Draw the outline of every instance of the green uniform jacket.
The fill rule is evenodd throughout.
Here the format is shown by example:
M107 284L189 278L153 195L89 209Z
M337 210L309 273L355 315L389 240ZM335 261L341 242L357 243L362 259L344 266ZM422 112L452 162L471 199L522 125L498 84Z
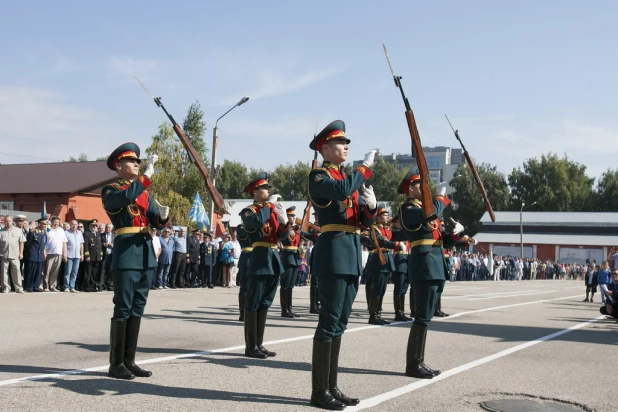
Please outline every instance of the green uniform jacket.
M369 229L374 231L378 242L378 246L373 245L372 237L369 233L369 240L372 244L372 251L369 255L366 267L371 273L391 273L395 271L395 263L393 253L384 249L395 250L393 249L398 249L398 242L394 242L387 238L390 236L390 228L387 228L381 225L375 225ZM377 247L383 249L383 252L386 262L383 266L380 262Z
M151 183L147 177L142 175L132 182L121 180L102 188L102 200L103 206L116 230L129 227L146 227L150 225L158 229L162 229L167 226L168 220L162 221L157 208L147 190ZM156 267L157 263L150 233L138 233L136 234L116 234L112 253L112 270L143 270Z
M416 282L434 280L446 280L448 276L449 261L444 256L442 245L449 248L461 238L442 232L439 219L428 221L424 218L420 201L415 199L409 199L400 208L400 219L403 233L411 244L408 263L408 271L410 282ZM433 205L436 216L441 216L445 208L450 205L450 199L439 196L434 200Z
M360 276L362 272L361 248L360 235L343 231L330 231L331 225L339 225L360 230L361 225L370 226L376 218L376 210L370 211L363 200L358 198L358 190L366 179L371 176L371 171L362 165L349 176L345 177L338 167L325 161L322 168L314 169L309 174L309 194L322 231L315 244L313 251L314 256L312 272L318 272L320 277L332 275L355 275Z
M248 264L248 276L259 275L280 275L284 270L279 253L277 248L257 246L255 242L264 242L272 244L276 244L278 240L282 240L288 236L290 226L280 226L277 217L277 213L273 208L256 203L242 210L240 214L245 229L248 234L253 248Z
M298 249L294 250L290 249L286 249L286 247L294 247L298 248L300 240L301 234L294 232L293 235L291 231L286 238L281 240L281 243L284 247L282 251L282 258L283 264L285 269L292 267L297 267L301 264L300 257Z
M245 250L247 249L251 249L251 241L249 237L249 233L245 229L244 225L242 224L236 227L236 232L238 241L241 247L241 254L238 263L238 267L239 269L248 267L248 261L251 255L251 250Z
M395 272L402 273L406 273L407 275L408 269L408 264L409 252L410 246L408 242L405 242L406 246L406 252L404 253L400 251L395 251L394 260L395 268ZM405 239L405 234L400 230L393 230L393 239L397 239L401 240Z

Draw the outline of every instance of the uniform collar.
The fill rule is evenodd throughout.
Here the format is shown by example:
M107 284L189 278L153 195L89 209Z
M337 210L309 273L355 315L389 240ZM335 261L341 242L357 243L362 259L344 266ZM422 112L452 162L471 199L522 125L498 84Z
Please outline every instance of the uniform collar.
M253 203L253 205L263 207L264 205L264 203L263 202L259 202L254 200Z
M132 182L126 179L119 178L117 181L117 184L125 186L124 185L132 184L130 183Z
M415 205L420 205L418 206L422 205L422 203L420 199L418 199L408 198L408 202L411 203Z
M325 168L329 170L335 170L339 171L341 167L338 165L334 163L328 161L324 161L322 165Z

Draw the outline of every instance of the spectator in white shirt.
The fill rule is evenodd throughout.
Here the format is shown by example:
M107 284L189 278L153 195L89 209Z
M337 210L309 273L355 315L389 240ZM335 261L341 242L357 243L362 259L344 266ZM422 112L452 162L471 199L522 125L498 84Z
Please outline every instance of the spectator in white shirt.
M43 285L44 291L48 291L57 292L56 285L60 267L61 259L67 262L67 239L65 231L60 226L60 218L57 216L53 216L51 220L52 227L48 230L47 237L47 255L45 263L45 268L43 276Z
M0 232L0 255L2 258L2 266L0 269L2 273L2 293L9 293L10 287L8 281L8 276L10 271L13 283L15 287L15 292L20 294L24 293L21 280L20 262L23 258L24 243L27 242L22 229L13 225L13 220L11 216L6 216L4 220L5 226Z

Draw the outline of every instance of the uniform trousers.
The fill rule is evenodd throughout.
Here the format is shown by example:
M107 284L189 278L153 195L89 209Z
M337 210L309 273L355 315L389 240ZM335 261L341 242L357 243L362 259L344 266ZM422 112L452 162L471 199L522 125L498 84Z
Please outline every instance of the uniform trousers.
M203 287L205 284L206 286L212 284L213 265L207 265L203 264L205 265L200 265L200 276Z
M27 267L27 273L26 273L24 289L30 292L34 290L38 290L41 284L43 267L44 262L37 262L29 261Z
M253 275L247 277L247 292L245 308L247 310L253 310L266 309L270 307L274 299L279 281L279 276L271 275Z
M393 272L394 296L404 296L407 292L409 285L407 273L399 272Z
M198 277L199 272L198 263L196 262L192 262L187 264L186 265L186 285L184 286L190 287L194 286L196 284Z
M415 304L415 314L414 323L428 326L432 319L443 290L445 282L444 280L429 280L425 281L413 281L411 285L413 289Z
M246 295L247 293L247 276L248 270L247 266L243 266L238 268L237 281L237 285L240 289L239 290L239 295Z
M355 275L344 275L322 274L319 281L320 285L318 292L319 298L321 304L318 325L314 336L314 340L329 342L334 338L342 336L346 328L352 309L352 305L357 295L359 284L359 276Z
M378 299L382 298L385 294L388 283L388 279L390 274L389 272L381 272L377 273L371 273L371 297Z
M290 266L286 267L284 272L281 276L281 289L285 289L292 288L295 286L298 279L298 266Z
M114 309L113 320L127 319L131 317L141 317L144 311L154 272L154 268L149 268L144 270L125 270L117 269L112 271L114 286L114 298L113 296Z

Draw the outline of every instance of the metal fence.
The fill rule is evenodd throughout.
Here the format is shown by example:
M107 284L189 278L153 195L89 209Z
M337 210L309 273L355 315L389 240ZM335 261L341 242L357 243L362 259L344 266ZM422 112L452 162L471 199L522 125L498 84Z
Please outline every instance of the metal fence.
M7 216L7 215L13 217L13 219L18 215L23 215L27 217L28 221L38 220L41 216L41 212L30 212L22 211L7 209L1 209L0 211L0 215Z

